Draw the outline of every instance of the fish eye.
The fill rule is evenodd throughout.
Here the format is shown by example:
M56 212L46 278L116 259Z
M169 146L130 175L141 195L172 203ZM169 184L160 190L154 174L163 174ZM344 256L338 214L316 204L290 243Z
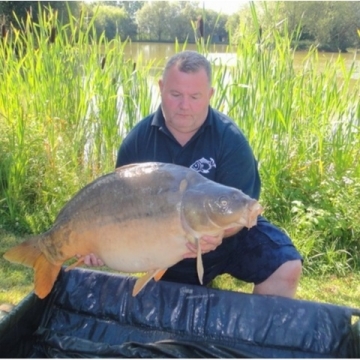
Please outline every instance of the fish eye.
M224 197L220 197L219 202L218 202L221 208L223 208L225 211L228 207L228 200L227 198L223 196Z

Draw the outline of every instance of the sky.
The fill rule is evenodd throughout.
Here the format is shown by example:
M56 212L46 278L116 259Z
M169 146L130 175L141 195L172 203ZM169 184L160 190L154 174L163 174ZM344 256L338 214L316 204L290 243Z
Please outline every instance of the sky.
M205 6L205 8L212 9L218 12L221 12L229 15L238 11L242 6L248 2L248 0L206 0L204 1L200 1L200 7Z
M201 7L205 6L206 9L211 9L216 11L219 12L230 15L236 12L245 4L249 2L249 0L203 0L205 1L195 0L199 2L199 6ZM160 1L158 0L146 0L149 1ZM159 0L162 1L168 1L166 0ZM185 0L180 0L183 1L187 1Z
M236 12L245 4L249 2L249 0L205 0L201 1L199 0L195 0L199 2L199 6L201 7L205 6L205 8L214 10L215 11L230 15ZM86 0L84 1L89 2L94 1L92 0ZM146 0L149 1L160 1L158 0ZM168 1L166 0L159 0L162 1ZM125 0L128 1L132 1L130 0ZM188 1L186 0L181 0L184 1Z

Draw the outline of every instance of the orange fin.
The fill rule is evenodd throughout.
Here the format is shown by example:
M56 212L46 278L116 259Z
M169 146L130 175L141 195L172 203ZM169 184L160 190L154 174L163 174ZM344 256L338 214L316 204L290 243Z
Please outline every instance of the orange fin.
M11 262L16 263L22 264L29 267L33 267L37 259L41 254L41 251L38 245L39 236L35 236L28 239L16 246L11 248L3 255L5 259Z
M66 267L65 272L69 271L70 270L83 263L84 263L84 261L85 257L83 256L81 257L74 263Z
M51 291L53 287L61 268L61 264L59 265L55 265L50 262L46 259L45 255L41 253L41 254L36 261L34 265L35 275L35 293L38 297L42 299L46 297Z
M133 289L132 296L136 296L149 281L154 277L156 281L160 280L160 279L163 275L165 273L166 269L158 269L156 270L147 272L145 275L137 279Z
M159 269L154 276L154 280L157 281L159 281L165 273L167 269Z

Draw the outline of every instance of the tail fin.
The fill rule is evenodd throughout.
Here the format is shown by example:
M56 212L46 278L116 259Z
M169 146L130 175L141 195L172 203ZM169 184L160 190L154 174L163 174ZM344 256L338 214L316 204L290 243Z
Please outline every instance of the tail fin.
M44 254L41 251L38 244L40 237L36 236L30 238L22 243L10 249L4 254L4 258L10 262L22 264L26 266L34 268L35 272L35 294L40 298L44 298L49 294L60 271L62 265L55 265L48 261Z
M18 245L9 249L4 255L4 258L10 262L22 264L29 267L33 267L37 259L40 255L41 251L38 245L39 236L34 236L36 237L32 237Z

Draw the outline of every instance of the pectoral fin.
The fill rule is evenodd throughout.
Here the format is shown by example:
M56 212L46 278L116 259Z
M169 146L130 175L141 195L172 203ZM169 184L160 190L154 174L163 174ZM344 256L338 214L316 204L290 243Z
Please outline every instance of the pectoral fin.
M135 284L133 289L132 296L136 296L149 281L153 278L157 281L162 277L166 270L167 269L158 269L148 272L143 276L138 279L137 280Z
M167 269L159 269L154 276L154 280L157 281L159 281L165 273Z
M198 276L200 284L203 284L203 279L204 271L202 259L201 249L200 244L200 240L197 238L196 237L195 242L197 249L197 261L196 263Z

